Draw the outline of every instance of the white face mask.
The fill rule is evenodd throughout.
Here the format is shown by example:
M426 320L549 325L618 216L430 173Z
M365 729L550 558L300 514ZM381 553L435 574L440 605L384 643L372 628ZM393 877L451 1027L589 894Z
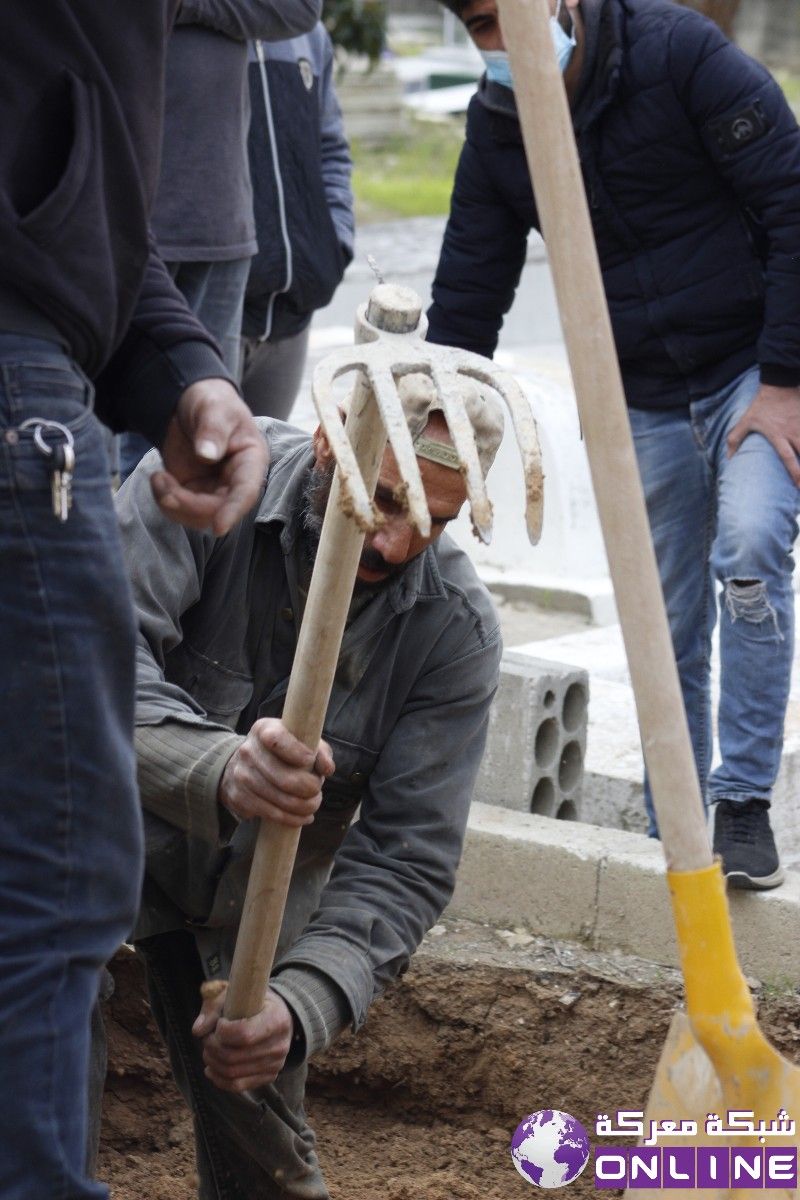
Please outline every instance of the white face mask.
M563 1L559 0L556 14L550 17L550 29L557 61L563 74L571 60L576 44L574 33L574 21L571 33L567 34L558 21ZM508 53L503 50L481 50L480 52L486 66L487 79L513 90L513 80Z
M575 29L574 21L571 17L571 31L568 35L558 20L562 6L562 0L558 0L556 14L550 18L550 28L557 60L562 74L566 69L576 48Z

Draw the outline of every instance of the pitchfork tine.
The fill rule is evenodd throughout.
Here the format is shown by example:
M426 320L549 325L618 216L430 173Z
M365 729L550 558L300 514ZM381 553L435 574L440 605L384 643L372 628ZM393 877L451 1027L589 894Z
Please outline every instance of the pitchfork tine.
M542 534L543 514L544 478L542 469L541 450L536 424L528 402L520 386L510 373L493 369L489 371L469 365L460 368L460 372L489 386L504 398L511 415L522 461L526 493L526 522L529 540L534 546L538 543Z
M398 498L407 508L411 522L425 539L431 533L431 518L410 431L393 375L389 370L369 368L368 377L377 401L389 442L396 458L401 482Z
M339 471L343 497L352 508L353 517L360 528L367 532L374 532L379 523L378 515L366 488L350 442L345 433L339 409L333 397L332 386L335 379L348 371L363 369L362 364L353 361L353 352L349 350L346 362L343 354L332 355L323 360L314 371L312 390L321 425L329 444Z
M487 544L491 541L493 518L492 506L488 496L475 441L475 436L459 391L458 376L450 370L442 370L433 360L430 367L432 380L439 397L453 442L461 464L469 503L473 529L483 543Z

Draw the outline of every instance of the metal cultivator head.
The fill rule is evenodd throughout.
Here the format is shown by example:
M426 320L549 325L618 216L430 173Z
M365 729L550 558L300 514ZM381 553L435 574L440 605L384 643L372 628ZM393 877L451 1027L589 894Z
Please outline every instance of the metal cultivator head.
M367 532L375 531L381 520L363 481L333 393L334 381L350 372L360 372L373 394L403 482L402 496L411 524L426 538L430 533L431 521L414 445L433 409L441 409L449 429L470 505L473 532L486 544L492 535L492 505L488 497L473 426L462 394L467 379L485 385L503 399L510 412L522 458L526 492L526 521L529 540L535 545L540 538L543 512L543 477L537 428L528 402L516 379L480 355L424 341L427 325L418 296L408 288L382 283L372 290L368 303L360 307L356 319L356 346L329 354L314 371L312 393L321 424L339 469L343 500L359 526ZM433 384L427 397L402 398L397 386L402 376L425 374Z

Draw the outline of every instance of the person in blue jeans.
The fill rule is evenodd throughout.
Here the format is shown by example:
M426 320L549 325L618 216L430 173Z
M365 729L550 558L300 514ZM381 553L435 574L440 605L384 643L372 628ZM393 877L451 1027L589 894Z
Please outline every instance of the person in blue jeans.
M781 755L783 722L789 693L794 641L793 544L797 535L798 487L768 439L759 432L747 433L750 409L760 388L759 370L752 368L715 393L691 404L689 414L631 409L630 415L698 771L716 808L715 847L725 859L727 876L731 885L770 887L784 878L764 825ZM721 682L717 721L721 764L711 772L713 734L710 689L711 634L718 616L714 581L722 584L719 624ZM657 829L648 785L646 797L651 833Z
M777 84L766 70L732 45L714 24L691 9L665 0L550 0L552 47L563 73L629 410L700 780L708 804L714 806L714 846L732 887L773 888L784 879L769 819L770 800L780 761L793 649L792 549L797 530L800 430L800 130ZM487 65L472 101L429 311L429 339L491 356L521 275L528 232L540 224L517 116L512 75L494 0L442 0L461 18ZM722 765L711 771L710 645L719 606L721 682L717 717ZM651 834L657 833L649 789L645 787Z
M5 1200L98 1200L109 1193L86 1172L89 1023L103 964L131 929L138 903L142 871L141 829L133 756L134 622L130 591L113 507L102 424L144 433L163 453L151 490L161 512L193 527L226 533L255 501L266 469L265 445L206 331L192 316L151 246L148 224L159 152L165 33L178 5L170 0L120 9L83 0L54 0L44 7L13 0L4 7L0 43L0 126L0 657L0 1056L5 1102L0 1146L0 1195Z

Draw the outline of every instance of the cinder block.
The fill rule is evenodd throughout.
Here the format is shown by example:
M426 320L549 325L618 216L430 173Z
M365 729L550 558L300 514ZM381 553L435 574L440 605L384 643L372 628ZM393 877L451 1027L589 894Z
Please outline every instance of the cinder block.
M583 670L509 651L503 656L499 688L490 716L487 747L475 789L476 800L521 812L573 820L579 819L581 791L584 771L589 690L588 673Z

